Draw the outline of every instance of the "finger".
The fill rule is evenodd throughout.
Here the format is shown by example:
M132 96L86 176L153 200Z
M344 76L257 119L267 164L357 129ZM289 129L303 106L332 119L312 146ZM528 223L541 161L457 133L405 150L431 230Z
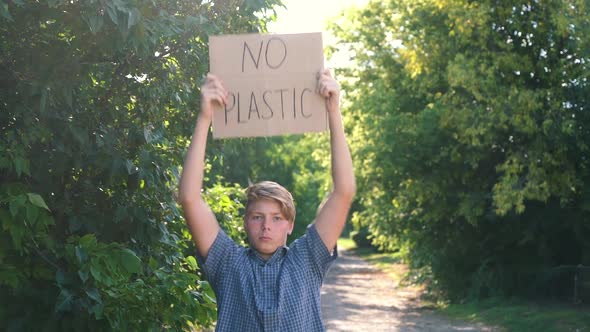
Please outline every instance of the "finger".
M334 85L335 81L332 77L326 74L322 74L321 78L319 80L320 84L322 84L326 86Z
M212 100L219 104L219 105L224 106L226 105L225 101L222 95L216 94Z
M218 93L224 96L227 96L228 94L227 90L224 87L219 81L212 81L205 85L202 89L203 93Z
M201 92L202 96L206 98L209 98L216 93L217 89L213 88L209 86L204 86L203 88L202 86Z
M332 77L329 69L325 69L321 71L316 73L316 77L318 81L319 84L324 83L332 79Z
M219 81L216 77L209 77L208 75L207 80L205 83L205 86L209 88L213 88L217 86L219 86L220 82Z
M217 102L222 105L226 105L227 103L227 94L217 89L213 90L207 90L204 94L204 98L213 101Z
M210 85L216 80L216 76L208 72L204 79L202 85L202 87L205 87Z
M214 87L225 89L224 85L221 79L215 75L210 73L208 74L207 75L207 80L205 84L205 85L209 86Z
M323 97L328 97L330 96L330 92L331 92L329 87L326 85L325 85L322 87L321 94Z
M207 77L206 75L207 80L213 81L218 79L219 78L215 75L211 73L207 73Z
M223 91L221 92L227 94L227 91L223 83L220 79L218 79L213 82L213 87L218 90Z
M217 95L219 99L220 104L225 105L227 105L227 99L228 95L227 92L223 91L218 91L218 93Z
M315 88L316 93L321 94L322 85L323 79L322 81L323 75L323 71L318 71L316 74L316 90Z

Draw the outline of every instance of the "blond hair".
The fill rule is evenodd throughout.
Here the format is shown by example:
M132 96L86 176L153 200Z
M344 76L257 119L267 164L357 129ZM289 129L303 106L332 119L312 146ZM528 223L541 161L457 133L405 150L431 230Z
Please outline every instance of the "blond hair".
M270 181L263 181L250 185L246 190L247 201L246 206L246 213L248 213L251 204L259 200L266 199L274 200L280 204L281 212L287 220L293 222L296 215L293 197L290 192L278 183Z

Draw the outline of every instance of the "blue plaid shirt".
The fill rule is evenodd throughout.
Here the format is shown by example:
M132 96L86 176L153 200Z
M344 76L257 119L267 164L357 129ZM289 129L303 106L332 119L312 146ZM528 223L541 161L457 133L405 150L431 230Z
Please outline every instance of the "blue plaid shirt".
M228 237L223 231L219 232L206 258L198 257L200 264L216 295L218 311L217 331L324 331L321 315L320 302L320 290L324 276L337 255L336 250L330 255L313 224L308 227L306 234L292 243L290 247L283 247L277 250L268 261L264 261L255 250L239 246Z

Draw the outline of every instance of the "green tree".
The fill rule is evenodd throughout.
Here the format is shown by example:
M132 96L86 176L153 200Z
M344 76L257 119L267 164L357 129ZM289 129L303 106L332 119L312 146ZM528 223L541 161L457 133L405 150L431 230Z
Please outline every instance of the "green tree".
M341 70L350 104L348 112L359 187L360 207L353 218L355 223L369 228L374 243L386 249L403 251L414 267L432 272L436 285L452 297L516 294L545 288L555 266L590 265L589 226L589 150L590 43L586 37L590 31L587 1L509 1L392 0L382 2L372 1L364 8L348 12L331 26L345 48L352 52L355 66ZM572 287L571 280L553 287Z
M205 182L205 188L213 186L219 181L236 184L244 188L253 183L265 180L274 181L281 184L291 192L295 200L296 212L296 219L294 231L289 238L289 242L303 235L308 225L314 221L318 207L324 197L330 190L330 166L329 139L327 132L319 134L293 135L258 138L250 138L209 141L207 153L210 169Z
M269 149L267 154L271 159L269 165L275 170L279 182L283 183L293 194L295 201L297 212L294 230L289 239L293 240L304 234L308 225L315 220L318 208L324 198L331 190L330 149L328 132L320 134L316 133L299 136L290 136L283 138L279 144L273 144Z
M200 80L207 70L207 39L210 34L263 31L280 0L192 1L5 1L0 6L0 192L0 330L176 330L211 324L215 317L215 304L209 287L199 276L189 235L174 197L178 173L198 109ZM216 200L215 211L232 236L241 204L234 187L217 183L206 196Z

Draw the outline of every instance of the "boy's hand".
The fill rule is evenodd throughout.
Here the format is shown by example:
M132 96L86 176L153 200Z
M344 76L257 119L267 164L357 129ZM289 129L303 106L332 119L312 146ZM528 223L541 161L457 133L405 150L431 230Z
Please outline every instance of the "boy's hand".
M222 82L218 77L214 75L209 73L206 78L205 82L201 88L201 116L205 116L208 120L212 118L214 108L217 104L222 106L227 104L228 93L224 86Z
M329 69L325 69L324 71L320 73L318 83L318 92L325 98L327 111L330 112L339 111L339 101L340 87L337 81L333 78Z

